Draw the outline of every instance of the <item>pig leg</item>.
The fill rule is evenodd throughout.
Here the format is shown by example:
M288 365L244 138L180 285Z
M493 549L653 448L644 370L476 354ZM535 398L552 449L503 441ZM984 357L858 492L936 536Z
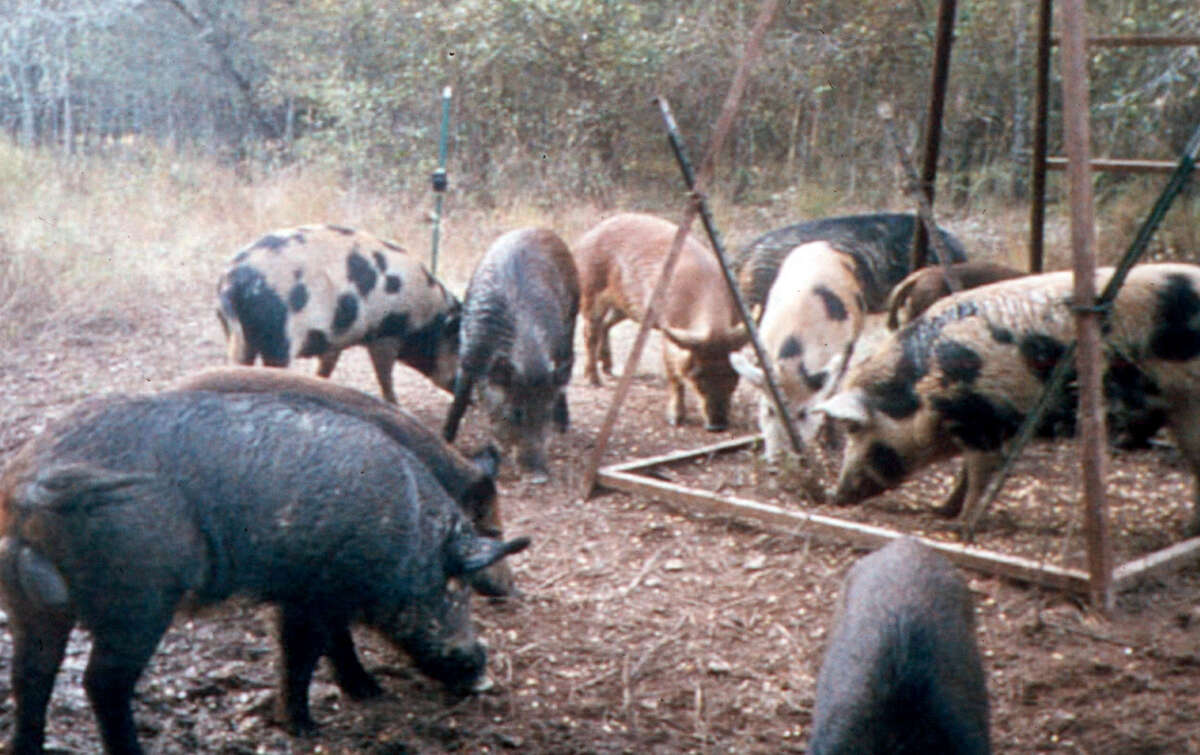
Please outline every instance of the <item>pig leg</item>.
M986 453L978 452L966 452L964 456L962 470L960 476L965 477L965 493L962 497L962 512L960 520L968 532L973 529L982 513L981 507L983 495L991 478L1002 462L1002 454L995 452Z
M11 592L7 591L13 641L11 681L16 711L16 721L8 752L18 755L42 752L47 709L54 683L74 621L73 617L60 612L38 610L22 599L14 600Z
M120 617L106 621L94 629L93 646L84 676L84 686L97 720L107 753L141 753L131 707L131 701L136 683L170 622L172 611L165 604L156 609L151 596L150 605L140 609L125 610ZM129 601L120 601L126 609L130 608Z
M552 411L552 418L555 424L556 429L561 433L565 433L569 426L569 413L565 391L560 391L556 397Z
M331 349L322 353L318 357L318 364L317 375L322 378L328 379L332 374L340 356L340 350Z
M967 469L965 462L959 466L954 479L951 491L942 505L933 508L934 513L945 518L955 518L961 513L968 486Z
M607 333L603 326L604 311L595 312L584 309L588 314L584 319L583 328L585 347L585 375L591 385L596 386L602 385L597 368L597 361L602 358L603 345L607 338ZM611 369L611 355L607 364L609 372Z
M385 401L393 404L397 403L392 377L392 369L399 356L399 350L397 342L391 339L381 339L370 343L367 348L382 395Z
M383 690L361 664L355 650L349 626L343 625L333 628L327 655L334 669L335 677L340 688L353 699L360 700L379 696Z
M1186 461L1193 474L1193 514L1183 534L1187 537L1200 536L1200 405L1193 406L1191 401L1181 406L1172 406L1172 410L1169 414L1169 421L1171 429L1182 458Z
M335 664L346 662L345 649L332 640L337 630L330 631L328 620L300 606L282 605L279 610L278 627L281 656L281 676L279 696L280 712L290 732L298 737L316 732L317 726L309 711L308 692L314 670L320 657L329 652ZM355 657L354 665L364 673Z
M599 354L599 359L604 373L611 377L613 374L613 365L611 343L609 332L613 326L625 319L623 315L615 309L610 309L604 318L602 326L602 331Z
M671 356L672 348L671 344L664 342L662 348L664 367L667 379L669 400L666 418L669 424L677 426L682 425L685 420L685 389L682 377L679 373L676 362Z

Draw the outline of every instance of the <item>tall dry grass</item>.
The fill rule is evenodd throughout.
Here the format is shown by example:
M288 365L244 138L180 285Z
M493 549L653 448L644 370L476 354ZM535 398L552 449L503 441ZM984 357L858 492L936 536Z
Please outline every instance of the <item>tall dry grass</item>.
M302 165L251 178L221 164L151 146L131 146L108 156L71 158L22 150L0 139L0 347L97 323L114 323L128 330L143 319L175 316L212 318L215 283L228 258L241 246L272 229L306 223L336 223L360 228L396 240L428 263L430 250L432 197L427 193L399 196L348 189L332 167ZM606 215L623 210L646 211L675 220L683 215L685 192L616 190L608 208L566 196L535 196L515 190L501 202L473 203L470 194L454 189L446 196L437 273L460 296L478 259L498 235L515 227L549 226L570 242ZM798 186L748 205L736 205L719 193L709 197L729 252L762 232L807 218L854 212L908 209L901 195L889 207L865 206L834 187ZM1028 214L1026 206L974 198L968 214L941 208L940 220L962 237L974 257L1025 266ZM1151 179L1105 197L1097 213L1100 258L1109 263L1128 243L1157 193L1158 184ZM1200 196L1194 191L1173 209L1160 235L1158 254L1193 260L1200 251ZM1047 269L1071 264L1062 205L1050 206Z

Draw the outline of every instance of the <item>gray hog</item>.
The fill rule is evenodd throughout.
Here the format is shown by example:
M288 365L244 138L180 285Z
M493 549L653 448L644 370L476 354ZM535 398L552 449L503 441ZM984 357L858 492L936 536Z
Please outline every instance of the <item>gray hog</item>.
M739 376L730 363L730 354L749 340L714 254L692 234L687 235L663 301L657 326L666 338L662 350L669 395L666 421L679 426L685 419L684 385L689 383L700 398L708 431L721 431L727 427L730 404ZM678 231L678 225L652 215L624 212L598 223L577 241L574 251L581 282L581 307L586 347L585 374L593 385L600 385L598 362L609 375L612 369L608 329L627 318L641 322L663 265Z
M1020 277L1028 273L1003 265L986 262L963 262L945 266L932 265L913 272L893 288L886 301L887 327L893 331L917 317L936 301L952 293L1004 280Z
M782 262L795 246L814 241L826 241L834 248L853 257L868 312L882 312L888 292L911 271L911 249L916 219L910 214L880 213L818 219L774 230L760 236L741 249L736 256L734 266L738 273L739 286L748 307L761 310L767 306L769 292ZM962 262L967 258L962 242L948 232L940 230L940 236L952 259L937 262ZM931 262L936 260L928 245L925 252Z
M846 425L847 441L834 499L845 504L857 502L899 485L907 477L935 461L964 453L963 471L940 513L972 521L985 486L1001 460L1002 451L1038 398L1061 353L1074 337L1071 272L1058 272L1010 280L947 297L887 339L879 349L850 372L840 393L813 408ZM1145 264L1133 268L1105 324L1103 335L1105 391L1114 412L1114 403L1162 418L1169 425L1183 458L1200 485L1200 291L1200 267L1184 264ZM1041 430L1049 435L1073 430L1074 395L1064 390ZM1198 504L1186 533L1200 534L1200 508ZM1113 271L1105 268L1097 273L1097 290L1103 286Z
M458 693L486 685L486 653L471 627L468 596L456 581L526 547L528 539L503 542L477 536L456 505L417 459L373 424L299 396L175 392L143 397L110 396L83 403L22 448L0 478L0 587L14 635L13 683L16 717L10 753L41 751L48 698L71 630L78 623L92 632L93 646L84 681L107 752L140 753L130 702L134 686L178 607L214 604L239 595L278 606L281 653L280 705L291 731L302 734L315 728L306 700L312 673L321 655L331 659L339 686L354 699L379 694L380 687L357 661L349 629L354 621L372 627L408 654L422 671Z
M218 283L218 316L226 335L230 362L251 366L259 356L267 367L285 367L296 357L319 357L318 376L329 378L343 349L360 343L367 348L384 399L396 404L392 375L396 360L414 368L448 391L456 368L461 304L413 257L396 244L361 231L329 225L299 227L271 232L239 251Z
M519 466L531 472L531 481L547 481L546 428L552 420L560 432L565 432L569 421L565 388L572 372L574 329L579 307L580 287L575 265L567 245L554 233L545 229L519 229L504 234L492 244L474 270L465 298L458 370L454 384L454 399L446 417L442 435L451 443L475 390L490 417L493 432L504 448L514 448Z
M990 753L989 710L985 677L975 635L974 601L963 578L944 558L912 538L902 538L859 560L851 569L843 586L838 612L818 678L810 755L980 754Z
M208 370L181 380L173 387L178 390L209 391L224 393L282 393L301 396L322 403L326 408L347 413L375 424L391 438L416 456L464 511L478 532L489 537L502 538L503 532L495 480L499 459L498 451L490 445L472 457L465 456L407 411L351 388L281 370L249 367L225 367ZM485 570L470 575L468 582L481 594L494 597L506 596L515 592L514 580L506 561L502 561Z

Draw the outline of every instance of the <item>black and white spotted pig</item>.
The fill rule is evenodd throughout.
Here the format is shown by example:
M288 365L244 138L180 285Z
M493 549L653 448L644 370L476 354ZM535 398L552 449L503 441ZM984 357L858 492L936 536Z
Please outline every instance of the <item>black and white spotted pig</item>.
M284 367L297 357L319 357L318 375L329 378L343 349L361 343L367 348L384 399L396 403L391 370L397 360L415 368L443 389L449 390L457 362L461 303L415 259L394 243L361 231L329 225L313 225L273 231L238 252L218 284L218 317L225 330L230 362L251 366L259 356L265 366Z
M771 289L783 260L798 245L814 241L826 241L836 249L850 255L855 261L857 275L869 312L882 312L890 289L911 272L911 249L916 220L912 214L875 213L817 219L773 230L757 237L739 251L734 263L743 297L752 310L765 310ZM950 233L939 229L940 237L951 258L948 262L960 262L966 259L965 249L960 241ZM927 258L932 262L936 259L926 244Z
M546 428L552 420L561 433L568 428L568 413L565 389L573 367L574 328L580 302L580 285L575 263L565 242L550 230L530 228L506 232L490 246L473 273L465 298L458 372L454 384L454 397L442 431L447 441L452 441L475 390L490 417L492 430L503 447L515 449L519 465L532 473L531 481L547 481Z
M878 350L848 373L842 391L813 409L843 422L848 435L834 500L852 504L893 487L925 465L963 452L964 469L941 514L973 516L987 482L1000 461L1003 443L1012 437L1040 394L1061 353L1074 337L1075 323L1071 308L1072 273L1058 272L1005 281L943 298L918 318L890 336ZM1157 409L1170 427L1182 456L1197 479L1200 497L1200 267L1186 264L1145 264L1133 268L1103 329L1105 388L1111 412L1115 402L1132 405L1136 410ZM1073 395L1065 390L1051 413L1060 417L1073 416ZM1186 528L1189 534L1200 534L1200 505ZM1041 430L1072 429L1072 422L1058 423L1052 418ZM1097 272L1097 289L1105 285L1112 269Z
M771 290L759 328L762 345L772 364L778 387L804 441L811 441L820 425L808 416L807 407L833 393L847 367L864 324L865 306L852 258L823 242L811 242L796 247L782 264ZM731 356L734 368L759 390L759 425L764 437L764 457L775 461L788 447L788 435L767 392L762 369L739 353Z

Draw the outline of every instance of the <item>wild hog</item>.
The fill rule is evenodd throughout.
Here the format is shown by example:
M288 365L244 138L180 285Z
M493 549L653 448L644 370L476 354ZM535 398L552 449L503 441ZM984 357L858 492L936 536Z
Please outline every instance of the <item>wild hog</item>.
M271 232L238 252L218 283L218 316L226 335L230 362L251 366L259 356L265 366L284 367L297 357L319 357L318 376L329 378L343 349L360 343L367 348L384 399L396 404L392 375L393 363L398 360L421 372L442 389L449 390L456 366L461 305L419 262L399 246L365 232L327 225L299 227Z
M796 247L783 262L770 292L760 325L760 338L777 380L777 385L804 441L811 441L820 425L808 417L808 406L833 393L849 364L864 322L865 304L856 275L853 258L836 250L826 242L812 242ZM762 369L739 354L733 354L733 366L759 390L759 425L764 437L764 457L774 461L788 448L789 438L767 390Z
M735 261L740 289L748 307L765 311L769 293L783 259L798 245L813 241L827 241L832 247L853 257L868 311L881 312L890 289L911 272L911 251L915 218L910 214L879 213L818 219L774 230L756 238L740 250ZM966 258L965 250L959 239L941 229L939 234L951 258L948 262L963 262ZM935 258L928 246L925 253L931 261L946 262Z
M670 399L666 418L675 426L685 422L684 382L689 383L701 399L707 429L718 432L727 426L730 401L739 377L731 365L728 355L749 340L714 254L690 234L681 252L660 311L659 330L664 334L663 355ZM576 263L580 272L584 336L587 352L584 372L593 385L599 385L598 361L611 376L611 351L608 345L608 329L626 318L641 322L678 228L674 223L649 215L624 212L601 222L583 235L575 245Z
M502 538L502 524L495 481L499 458L498 452L491 444L472 457L466 457L410 413L355 389L279 370L248 367L227 367L208 370L184 379L174 386L176 390L207 391L226 393L277 393L302 396L335 411L341 411L375 424L386 434L417 457L458 504L480 534L496 538ZM505 560L470 576L467 581L480 593L494 597L507 596L515 591L512 574Z
M552 420L560 432L566 432L569 420L565 388L572 372L574 327L579 305L579 280L568 246L555 234L547 229L520 229L504 234L490 246L474 271L465 298L458 370L454 382L454 397L442 433L452 443L475 388L490 417L493 432L503 447L515 449L519 466L531 472L531 481L542 482L548 480L546 425Z
M917 319L889 336L881 348L850 371L841 391L813 409L843 422L848 433L835 499L844 503L857 502L893 487L929 463L963 452L964 470L941 512L951 517L962 511L970 521L988 480L1000 461L1003 444L1012 437L1040 394L1061 353L1074 337L1071 272L1057 272L1005 281L941 299ZM1143 264L1133 268L1103 326L1104 388L1112 409L1114 400L1156 409L1169 425L1182 455L1200 484L1200 267L1185 264ZM1073 422L1056 422L1054 418L1074 416L1074 394L1063 390L1041 431L1051 433L1073 430ZM1186 532L1200 533L1199 505ZM1097 289L1111 276L1111 268L1097 272Z
M954 292L974 288L991 283L1023 276L1025 272L1003 265L986 262L963 262L946 266L932 265L913 272L894 287L888 297L886 305L888 329L894 330L917 317L937 300Z
M843 585L837 616L817 681L815 713L809 748L810 755L859 755L905 753L990 753L989 710L985 677L975 635L974 601L963 578L944 558L912 538L901 538L855 563Z
M526 547L527 538L503 542L478 536L449 496L412 454L371 423L297 395L222 394L194 391L139 397L110 396L84 402L27 444L0 477L0 588L15 639L12 680L17 712L10 752L40 752L48 700L71 628L80 623L94 639L84 682L107 752L140 753L130 703L135 683L180 604L208 605L239 595L278 606L281 655L280 704L293 733L313 730L306 694L318 658L329 657L339 686L354 699L378 694L380 688L355 657L350 631L352 621L370 626L407 653L422 671L459 693L485 684L486 653L471 627L468 594L456 581Z

